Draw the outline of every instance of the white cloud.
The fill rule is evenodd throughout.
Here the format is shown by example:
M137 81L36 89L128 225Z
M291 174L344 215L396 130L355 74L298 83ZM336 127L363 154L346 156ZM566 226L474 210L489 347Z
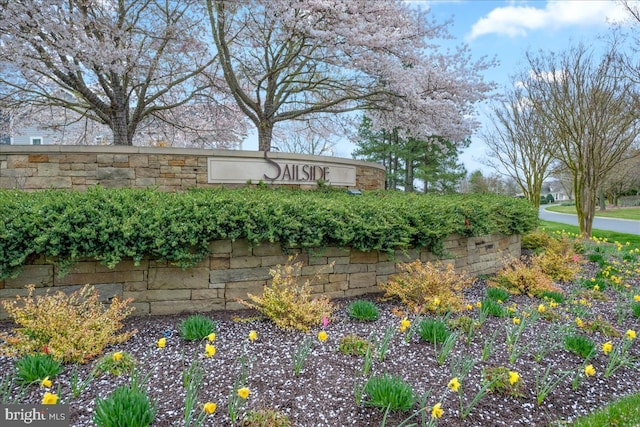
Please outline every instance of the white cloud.
M490 34L506 35L510 37L525 36L531 31L545 29L557 29L572 26L594 26L605 25L610 22L622 22L626 17L626 13L618 2L611 1L577 0L570 1L562 0L551 0L546 2L545 8L511 5L494 9L475 23L468 38L473 39L483 35Z

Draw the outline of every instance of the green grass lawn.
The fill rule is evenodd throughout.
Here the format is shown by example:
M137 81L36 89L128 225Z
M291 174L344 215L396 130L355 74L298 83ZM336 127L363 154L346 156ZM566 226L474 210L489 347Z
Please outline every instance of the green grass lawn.
M640 220L640 207L627 207L625 208L609 208L605 211L601 211L596 208L596 216L601 217L606 217L623 219ZM573 214L576 214L575 206L570 206L558 205L547 207L546 209L553 212Z
M627 234L611 231L600 230L594 229L591 234L599 239L606 239L610 242L618 242L624 244L628 241L632 247L640 247L640 235ZM551 232L562 231L575 235L579 235L579 228L580 227L561 223L539 220L539 227Z

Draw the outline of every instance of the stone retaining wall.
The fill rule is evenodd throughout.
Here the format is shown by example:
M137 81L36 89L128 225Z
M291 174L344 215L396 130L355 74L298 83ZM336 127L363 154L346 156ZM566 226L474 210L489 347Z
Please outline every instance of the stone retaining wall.
M13 298L17 295L26 295L25 285L34 284L38 295L50 290L74 291L85 284L94 284L105 302L116 295L133 298L137 315L167 314L241 308L236 298L246 299L247 293L260 294L270 279L269 270L278 264L284 264L289 257L278 244L266 244L250 247L245 240L211 242L209 257L194 267L184 270L166 263L145 259L137 266L131 261L123 261L112 270L95 261L83 261L75 264L66 276L58 277L56 269L42 257L27 265L19 277L0 281L0 299ZM394 261L385 253L359 251L345 248L331 247L309 253L291 249L285 252L298 254L296 259L303 262L301 280L310 279L313 293L333 298L354 296L381 291L378 286L398 271L398 263L418 259L425 261L436 258L429 252L417 249L397 253ZM445 250L458 271L466 271L472 275L495 273L503 264L504 257L510 255L519 257L521 248L520 235L509 236L495 235L467 238L453 235L445 240ZM0 319L6 318L6 312L0 308Z
M255 151L215 150L117 146L74 146L70 145L14 146L0 145L0 188L10 189L37 190L50 188L83 190L97 184L107 187L141 188L156 187L163 191L180 191L193 188L246 186L245 180L240 184L214 184L208 182L208 158L220 158L230 162L237 162L240 169L249 161L264 161L264 153ZM269 158L275 161L311 162L338 167L355 167L355 185L347 187L362 190L384 189L385 175L384 167L374 163L341 158L281 153L269 153ZM314 188L317 182L285 185L289 187Z

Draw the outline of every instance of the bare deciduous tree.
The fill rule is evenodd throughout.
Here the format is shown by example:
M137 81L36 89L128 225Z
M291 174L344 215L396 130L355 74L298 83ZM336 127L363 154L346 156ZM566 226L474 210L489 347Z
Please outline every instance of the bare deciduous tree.
M528 63L532 71L526 87L533 110L540 118L542 125L549 129L555 143L555 155L572 175L576 207L580 232L585 236L590 236L594 217L598 190L608 175L626 155L640 133L640 122L636 109L638 87L625 77L617 63L618 56L614 50L607 52L599 59L595 59L589 49L581 44L558 54L550 53L528 54Z

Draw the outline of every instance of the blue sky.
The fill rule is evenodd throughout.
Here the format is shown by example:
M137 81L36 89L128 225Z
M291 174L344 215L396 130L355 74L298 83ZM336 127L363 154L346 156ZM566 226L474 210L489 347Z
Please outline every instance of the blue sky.
M540 0L526 1L522 0L500 1L470 0L445 0L437 1L405 0L419 7L428 8L439 23L451 18L453 22L449 29L455 39L449 43L456 45L466 42L475 58L485 56L496 57L500 64L486 73L487 80L496 82L501 87L512 84L513 75L525 69L525 55L527 51L548 51L565 49L573 43L584 42L597 45L599 38L611 31L610 22L620 22L625 16L624 10L613 0ZM478 108L478 118L482 126L471 139L471 146L460 156L469 173L479 169L486 175L493 173L492 169L483 164L487 152L478 135L488 123L489 103L485 103ZM336 146L335 155L341 157L350 157L355 147L352 143L342 141ZM250 136L242 149L257 150L257 137Z
M526 69L525 57L526 51L559 51L579 42L597 46L603 44L602 38L611 31L610 22L621 22L625 17L625 13L615 1L578 0L532 1L492 1L472 0L468 1L413 1L422 7L430 7L432 13L439 20L454 18L450 31L458 42L468 44L473 55L479 57L483 55L495 56L500 64L486 74L487 80L495 81L500 87L511 85L515 74ZM476 133L472 138L472 144L460 157L469 172L479 169L486 174L494 172L483 164L487 151ZM479 106L479 119L484 127L488 125L489 104Z

